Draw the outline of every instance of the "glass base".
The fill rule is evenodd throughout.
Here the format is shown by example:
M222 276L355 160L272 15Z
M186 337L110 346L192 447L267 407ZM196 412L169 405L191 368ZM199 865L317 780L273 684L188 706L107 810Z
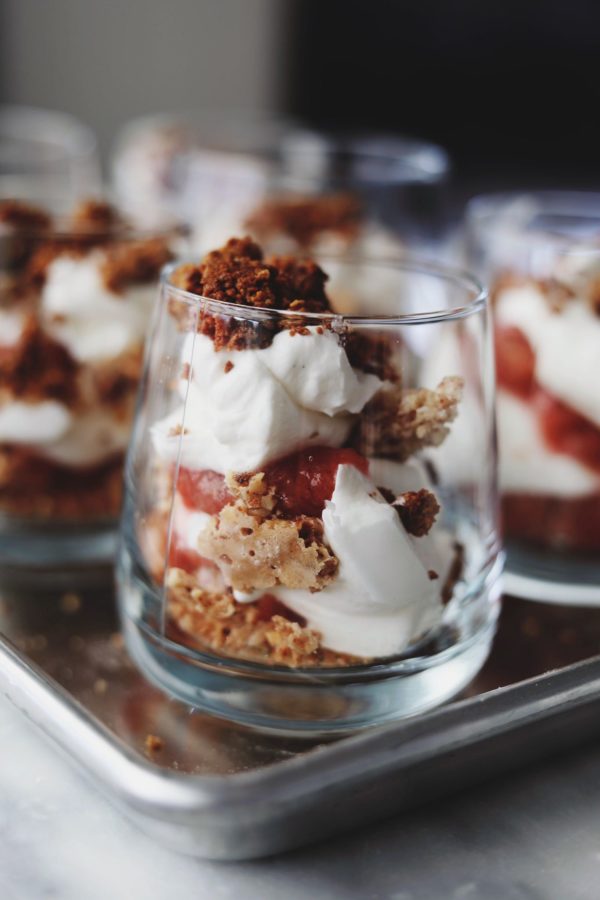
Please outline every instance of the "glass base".
M0 520L0 586L17 587L44 587L51 579L54 590L94 586L101 572L103 576L107 567L114 563L117 540L117 527L115 522L87 524L34 523L3 516Z
M499 610L497 578L490 578L476 602L479 611L476 625L465 638L450 644L451 627L445 630L445 644L438 640L435 650L426 654L364 666L330 669L321 668L297 670L231 659L181 645L159 634L144 622L141 613L157 601L144 583L133 577L129 566L123 565L119 577L119 592L124 634L129 654L145 676L158 687L180 700L215 716L271 733L311 737L331 737L387 723L428 710L454 697L475 677L489 654Z
M542 602L578 606L600 606L600 559L564 553L508 541L506 565L503 577L504 592L516 597Z

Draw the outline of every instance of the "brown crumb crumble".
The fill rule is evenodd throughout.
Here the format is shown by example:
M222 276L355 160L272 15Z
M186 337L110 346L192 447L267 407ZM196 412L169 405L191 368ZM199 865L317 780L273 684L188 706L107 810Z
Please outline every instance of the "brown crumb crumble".
M80 202L75 208L71 215L71 227L76 230L80 229L84 230L109 232L126 226L125 221L114 206L106 201L93 198L89 198Z
M200 265L186 264L179 267L172 276L172 282L177 288L209 298L215 301L248 307L318 313L331 312L331 307L325 291L326 274L314 263L283 257L265 261L261 248L248 237L230 239L225 246L206 255ZM207 335L213 340L215 349L240 350L250 347L257 348L269 346L276 332L277 324L273 319L257 322L206 309L201 312L197 326L199 332ZM294 316L279 323L280 328L301 329L305 323L301 318ZM189 327L189 309L180 310L172 303L171 312L178 318L183 317L184 327Z
M365 406L353 437L354 447L366 457L389 457L403 462L423 447L441 445L449 432L449 424L455 419L463 389L463 380L457 376L446 376L435 389L394 387L382 390Z
M427 489L404 492L397 497L392 504L397 511L406 531L413 536L420 537L428 534L440 510L440 506L435 496Z
M213 517L198 539L198 550L203 557L215 563L226 581L234 589L246 593L281 586L319 591L335 578L339 562L324 541L324 527L321 518L302 516L292 520L278 518L273 515L274 501L272 493L267 489L263 472L251 476L246 486L233 478L228 478L227 487L236 499Z
M26 203L16 200L0 200L0 267L4 273L18 271L25 266L40 240L44 238L51 228L51 218L45 211Z
M4 200L0 200L0 223L13 229L19 231L43 231L50 227L51 219L49 215L43 210L25 202L14 199L8 199Z
M230 594L211 593L197 584L195 578L181 569L171 568L167 575L168 604L171 626L177 630L174 638L196 647L204 646L231 656L294 667L335 666L357 665L369 661L345 654L339 654L321 647L320 636L273 597L265 594L258 603L236 604Z
M26 313L24 325L19 341L15 345L7 346L0 345L0 393L4 390L21 399L31 399L48 398L60 400L68 404L74 403L77 395L76 375L78 370L78 365L65 347L46 334L34 313Z
M349 242L357 237L362 223L363 211L360 201L351 194L333 194L316 196L284 196L265 201L246 221L246 225L250 231L266 242L270 239L282 235L290 236L300 247L307 249L324 233L332 233Z
M163 750L164 744L163 739L158 736L151 734L147 734L145 741L145 749L150 756Z
M157 280L161 270L174 256L165 237L141 240L118 242L106 248L106 255L101 267L104 283L107 289L116 294L123 294L125 289L134 285L146 284Z
M0 509L17 517L62 520L69 521L83 519L111 519L118 515L121 507L122 487L123 453L119 453L95 466L77 469L52 463L27 450L14 446L0 444Z
M61 596L59 603L60 611L66 614L73 614L77 612L81 609L82 602L79 594L72 592L67 592Z

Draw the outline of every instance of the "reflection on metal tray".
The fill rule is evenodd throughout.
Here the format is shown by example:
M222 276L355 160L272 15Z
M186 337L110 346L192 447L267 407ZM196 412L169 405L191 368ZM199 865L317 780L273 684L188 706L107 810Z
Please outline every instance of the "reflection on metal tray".
M246 858L270 854L355 827L559 749L600 731L600 659L588 659L600 652L600 610L574 609L507 600L492 658L465 697L440 710L357 736L315 746L303 741L265 736L206 716L164 696L144 681L126 657L118 630L110 587L100 585L81 594L3 592L1 626L7 640L0 641L0 688L143 828L165 843L187 853L222 859Z

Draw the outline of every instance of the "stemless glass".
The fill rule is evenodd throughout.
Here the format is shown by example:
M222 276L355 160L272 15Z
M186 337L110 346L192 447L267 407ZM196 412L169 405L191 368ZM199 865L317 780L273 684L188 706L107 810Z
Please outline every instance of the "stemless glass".
M3 577L14 574L19 578L51 569L110 562L114 555L116 528L121 505L123 464L142 366L144 342L162 266L182 250L181 230L173 228L159 232L137 232L102 202L89 201L79 207L78 218L52 219L43 209L12 200L0 201L0 562Z
M351 281L354 286L352 315L295 313L225 303L179 289L173 271L166 272L152 330L135 426L128 458L118 578L122 622L129 651L144 673L163 689L210 713L264 729L303 734L333 734L386 722L432 707L459 692L479 670L489 651L497 619L501 562L497 525L493 363L485 293L471 277L432 264L337 260L328 292L334 309ZM417 516L440 509L436 522L408 521L397 507L411 504ZM234 335L236 349L224 349L220 342Z
M0 197L16 197L46 206L57 213L66 213L80 197L95 194L100 188L100 168L95 137L91 129L68 114L25 106L3 105L0 109Z
M444 234L447 186L450 169L448 157L441 148L421 141L387 134L335 135L300 129L288 123L267 118L203 113L146 118L129 124L116 144L113 167L117 196L131 208L145 215L165 209L188 222L194 230L196 247L202 251L220 244L232 234L250 233L275 252L359 253L363 255L396 256L408 245L413 248L435 244Z
M508 557L506 583L511 592L534 599L568 603L600 603L600 408L597 384L600 355L600 194L569 192L541 192L480 197L470 203L465 224L469 265L490 283L496 327L500 461L500 483Z

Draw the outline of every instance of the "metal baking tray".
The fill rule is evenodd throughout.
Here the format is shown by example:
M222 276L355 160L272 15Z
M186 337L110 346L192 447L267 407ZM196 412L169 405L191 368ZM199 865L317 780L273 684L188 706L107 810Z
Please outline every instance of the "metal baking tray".
M600 733L600 615L600 610L558 607L507 598L492 656L477 680L461 698L440 709L400 723L321 745L263 735L207 716L165 696L144 681L128 660L119 634L111 587L101 575L81 593L6 589L1 592L0 689L132 819L161 842L185 853L216 859L244 859L272 854L355 828L555 752Z

